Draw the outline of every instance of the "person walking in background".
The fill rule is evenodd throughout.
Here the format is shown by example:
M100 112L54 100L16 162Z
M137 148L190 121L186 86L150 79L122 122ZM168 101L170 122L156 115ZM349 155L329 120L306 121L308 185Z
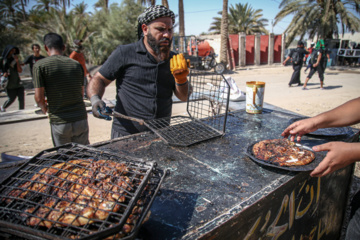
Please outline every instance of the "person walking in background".
M323 63L324 67L324 74L325 72L325 71L327 67L328 63L330 63L331 60L330 55L331 51L328 47L329 44L327 43L329 42L325 43L323 47L324 55L324 59Z
M349 126L360 122L360 98L355 98L334 109L311 118L295 122L286 128L281 135L287 139L290 135L290 140L300 142L303 135L307 133L313 132L320 128L339 127ZM310 174L313 177L322 177L356 162L360 162L360 142L334 142L336 141L315 146L312 148L315 152L328 151L325 157L319 164ZM360 208L352 209L353 216L350 216L350 220L348 225L345 240L351 240L360 239Z
M88 139L89 133L86 108L83 100L84 88L84 71L80 63L63 55L65 47L62 37L55 33L49 33L44 36L44 41L45 49L50 56L34 64L33 71L35 90L35 101L42 110L43 113L48 113L51 127L51 134L54 146L59 146L70 142L74 142L86 145L90 143ZM47 103L45 101L45 93L46 91Z
M311 54L314 48L315 44L313 41L310 46L311 47L306 50L310 53L305 56L306 68L304 71L305 74L306 72L310 67L311 69L310 57L311 59Z
M173 94L183 101L186 101L189 93L189 85L187 78L189 71L187 67L185 58L181 55L177 55L172 60L177 59L181 61L174 65L182 67L171 72L170 67L170 58L176 55L170 51L173 34L173 26L175 22L175 14L170 10L163 6L158 5L147 8L138 18L138 33L139 41L131 44L118 46L106 61L90 82L88 88L88 92L92 105L92 112L95 117L101 118L100 111L104 111L106 106L105 102L101 100L106 88L112 81L116 80L116 86L117 90L115 111L131 117L135 117L147 120L159 118L170 117L172 110L172 98ZM112 139L131 134L148 131L147 127L136 122L120 118L113 118L111 137Z
M22 65L29 64L31 76L33 79L33 67L36 62L41 59L46 58L42 55L40 55L40 49L41 49L39 44L32 44L32 47L33 55L29 55L25 60Z
M8 79L7 84L5 88L6 94L7 92L8 99L0 108L1 112L5 112L7 107L8 107L14 102L16 98L18 98L19 104L19 108L20 110L24 109L25 103L25 93L23 85L21 84L21 80L19 75L22 71L21 64L20 64L18 56L20 52L19 48L12 45L7 45L4 50L2 54L2 69L3 77Z
M324 62L325 56L324 58L325 52L324 40L319 40L316 45L316 46L311 55L310 63L312 64L310 72L305 81L304 85L302 89L304 90L308 90L307 85L308 81L311 79L315 72L318 72L318 74L320 81L320 89L323 90L324 78Z
M290 81L288 85L289 85L290 88L292 84L296 84L299 86L301 86L302 85L300 80L301 70L303 63L304 55L310 53L304 49L304 43L301 41L299 41L296 49L292 49L290 52L290 53L286 59L284 60L283 65L285 66L287 61L291 58L294 72L293 73Z
M86 99L88 99L87 93L87 89L88 81L90 81L91 77L91 76L87 69L86 64L85 57L83 53L82 52L83 47L82 44L82 40L74 40L74 46L75 50L71 53L69 57L79 62L82 66L84 70L84 90L85 88L84 97Z

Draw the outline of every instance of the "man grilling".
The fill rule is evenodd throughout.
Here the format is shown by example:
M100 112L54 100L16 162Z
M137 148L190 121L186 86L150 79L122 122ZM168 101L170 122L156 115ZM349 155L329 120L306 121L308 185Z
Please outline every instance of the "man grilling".
M176 71L170 71L170 59L176 54L170 51L175 20L175 16L172 11L163 6L158 5L147 8L138 18L138 33L139 41L126 45L121 45L116 48L104 64L89 83L88 92L92 105L92 110L95 117L101 118L99 111L104 111L106 106L101 99L107 86L116 78L116 86L117 90L115 111L131 117L140 118L146 120L167 117L171 117L172 105L172 98L173 92L181 101L186 101L189 91L189 85L187 79L188 71L187 67L177 68ZM145 126L135 122L119 118L114 118L112 126L111 139L148 130ZM180 59L181 63L175 62L176 66L187 66L184 57L176 59Z

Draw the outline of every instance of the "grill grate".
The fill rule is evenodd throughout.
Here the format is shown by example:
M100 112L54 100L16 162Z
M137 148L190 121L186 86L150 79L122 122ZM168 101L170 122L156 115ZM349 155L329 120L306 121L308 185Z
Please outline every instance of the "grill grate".
M228 84L223 75L210 72L195 70L191 70L189 81L192 86L192 93L187 102L187 110L188 116L179 116L150 120L146 120L145 124L161 138L170 145L177 146L188 146L203 141L224 135L225 133L230 93Z
M134 222L146 213L137 209L149 208L144 203L150 204L149 195L159 190L154 179L156 168L156 162L147 162L137 159L119 155L76 144L69 144L61 147L44 151L33 158L8 178L2 182L0 190L0 228L11 233L18 232L49 239L90 239L103 238L113 234L123 237L133 233L138 227Z

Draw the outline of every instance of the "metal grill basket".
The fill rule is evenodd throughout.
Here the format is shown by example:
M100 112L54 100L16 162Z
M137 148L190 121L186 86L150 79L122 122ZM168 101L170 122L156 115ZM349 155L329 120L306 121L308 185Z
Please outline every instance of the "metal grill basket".
M192 92L187 101L187 110L188 116L179 116L150 120L146 120L145 124L161 138L170 145L184 147L213 138L221 136L225 134L230 92L230 88L228 83L222 74L218 74L211 72L195 70L190 70L189 81L192 87Z
M156 162L150 162L81 145L73 143L41 152L26 163L1 183L0 192L0 230L22 237L35 239L39 238L54 239L102 239L111 235L124 237L128 236L138 229L156 194L165 175L159 177L156 167ZM140 221L134 221L127 227L131 230L125 235L124 226L129 223L129 216L137 214ZM84 209L89 208L93 214L91 216L67 209ZM91 172L87 178L88 184L83 184L79 179ZM84 191L90 186L95 194L89 194ZM66 208L59 210L58 205L66 204ZM104 218L95 218L96 214L103 214ZM68 217L72 219L70 223L62 221ZM135 207L146 210L134 212ZM83 224L74 224L82 219ZM79 170L78 172L70 171L70 168ZM29 187L38 186L37 191ZM123 167L119 168L110 168L110 166ZM90 168L90 166L98 166L98 168ZM40 181L45 178L49 181ZM35 224L30 224L33 219ZM85 161L87 165L81 165ZM76 162L81 159L80 163Z

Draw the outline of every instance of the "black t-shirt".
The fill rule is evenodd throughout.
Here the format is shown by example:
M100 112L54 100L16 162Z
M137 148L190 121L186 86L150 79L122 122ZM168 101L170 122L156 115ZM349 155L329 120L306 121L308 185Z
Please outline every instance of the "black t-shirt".
M39 57L33 56L35 55L31 55L27 57L23 63L24 64L29 64L30 66L30 71L32 78L33 76L33 67L36 62L41 59L45 58L45 57L41 55Z
M110 80L116 80L116 86L117 90L115 111L119 112L127 116L139 118L146 120L167 117L171 117L172 105L172 96L175 89L175 81L170 69L170 60L163 61L158 63L152 55L145 48L142 37L138 42L126 45L118 46L112 53L99 71L104 77ZM114 118L113 127L115 130L124 134L132 134L148 130L145 126L140 125L136 122L118 118ZM175 54L171 52L170 58Z

